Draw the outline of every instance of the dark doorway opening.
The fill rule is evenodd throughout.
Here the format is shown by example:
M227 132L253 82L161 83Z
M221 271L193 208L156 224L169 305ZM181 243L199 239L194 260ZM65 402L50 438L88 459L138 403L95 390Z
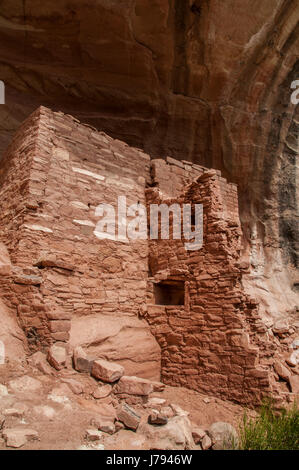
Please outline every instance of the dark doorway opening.
M155 304L160 305L185 305L185 285L184 281L177 281L167 280L154 285Z

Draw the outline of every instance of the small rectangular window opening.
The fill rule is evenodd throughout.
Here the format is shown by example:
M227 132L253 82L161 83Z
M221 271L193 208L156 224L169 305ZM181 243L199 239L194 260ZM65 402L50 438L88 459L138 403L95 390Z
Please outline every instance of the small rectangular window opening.
M167 280L154 285L154 289L155 303L157 305L185 305L185 285L184 281L177 281Z

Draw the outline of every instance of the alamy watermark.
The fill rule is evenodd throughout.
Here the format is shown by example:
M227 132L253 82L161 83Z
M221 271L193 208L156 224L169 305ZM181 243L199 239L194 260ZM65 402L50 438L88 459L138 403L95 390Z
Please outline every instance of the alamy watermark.
M123 242L127 242L130 240L155 240L159 239L166 240L172 239L177 240L183 239L185 248L192 251L201 249L203 244L203 208L202 204L191 204L187 203L182 205L175 203L171 205L163 204L150 204L148 208L139 202L132 204L127 208L127 200L126 196L119 196L116 209L110 204L102 204L98 205L95 211L95 216L101 218L98 222L94 231L94 235L100 239L108 239Z

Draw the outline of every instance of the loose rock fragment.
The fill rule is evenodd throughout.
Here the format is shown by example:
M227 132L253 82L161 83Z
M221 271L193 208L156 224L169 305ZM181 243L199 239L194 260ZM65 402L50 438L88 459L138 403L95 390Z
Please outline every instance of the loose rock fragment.
M6 443L7 447L18 448L19 448L26 444L27 441L37 440L38 438L38 434L35 430L23 428L13 428L11 429L5 429L3 432L3 437Z
M82 347L79 346L74 349L73 354L73 361L74 367L78 372L87 373L89 374L91 371L93 360L90 359L85 352Z
M106 360L101 359L93 362L91 371L91 375L97 379L105 382L112 383L118 380L123 376L124 372L124 368L120 365L116 363L106 361Z
M124 403L124 404L120 405L118 409L117 410L117 417L119 421L123 422L123 423L127 428L135 430L137 429L141 420L141 416L137 414L134 410Z
M126 394L133 395L148 396L153 390L153 384L148 380L133 376L122 376L117 384L114 388L114 393L119 394Z
M61 370L65 367L66 363L67 356L65 348L60 346L52 345L49 349L47 359L50 365L52 365L57 371Z
M99 441L102 437L102 432L98 430L94 429L88 429L86 432L86 439L93 442L95 441Z
M166 404L166 400L161 398L155 397L153 397L149 399L146 405L146 407L160 407Z
M148 418L148 420L149 424L156 425L166 425L168 421L168 418L158 411L153 409Z

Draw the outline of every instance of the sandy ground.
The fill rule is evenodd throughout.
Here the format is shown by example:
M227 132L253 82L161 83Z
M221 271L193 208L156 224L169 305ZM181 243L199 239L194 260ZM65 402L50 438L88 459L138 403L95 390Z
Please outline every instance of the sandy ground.
M88 444L85 438L86 430L93 427L90 423L96 415L101 414L102 402L93 398L92 393L98 385L94 379L86 375L78 373L72 370L65 370L58 373L54 370L48 374L43 374L28 365L23 366L12 364L0 367L0 383L8 388L8 395L0 397L0 416L13 407L23 411L17 416L7 416L5 422L5 428L23 427L32 429L38 432L39 439L25 444L21 450L72 450ZM189 418L193 425L206 429L215 421L224 421L237 426L243 416L244 410L241 406L212 397L200 394L194 391L181 388L166 387L163 392L150 394L154 397L160 397L166 399L167 403L174 403L190 413ZM107 450L136 449L142 448L142 442L135 432L127 430L123 430L111 436L103 432L101 442ZM24 376L36 379L37 389L33 390L31 386L21 390L15 390L11 381ZM72 378L82 385L83 393L74 394L68 386L62 382L64 378ZM142 420L147 419L149 411L140 405L136 405L135 409L143 416ZM0 438L0 450L8 449L3 438Z

